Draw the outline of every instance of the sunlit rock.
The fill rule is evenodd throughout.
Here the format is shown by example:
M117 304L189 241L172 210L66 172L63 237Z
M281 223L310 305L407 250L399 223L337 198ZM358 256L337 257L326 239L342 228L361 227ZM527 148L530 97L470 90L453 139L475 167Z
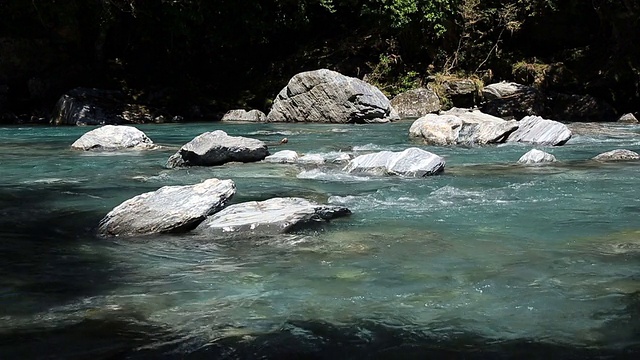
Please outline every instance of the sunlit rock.
M299 73L291 79L286 87L282 89L275 99L271 110L267 116L267 122L310 122L333 123L376 123L387 122L399 119L397 112L393 108L389 100L378 88L359 79L345 76L337 72L325 69Z
M252 122L263 122L266 120L266 116L263 112L259 110L255 110L255 109L247 111L243 109L234 109L236 110L231 110L224 114L221 121L229 121Z
M158 148L143 132L136 128L131 126L125 126L107 125L87 132L83 135L71 145L71 149L82 150L101 150L108 151L124 149L143 150Z
M598 155L592 158L593 160L600 161L621 161L640 160L640 154L630 150L624 149L615 149L617 150L612 150Z
M629 113L622 115L617 121L618 123L631 124L637 124L638 122L637 118L631 113Z
M141 194L123 202L108 213L100 222L98 231L101 235L110 236L130 236L185 231L192 229L207 217L223 208L236 191L235 183L230 180L221 180L213 178L194 185L182 186L165 186L155 191Z
M555 156L553 155L537 149L533 149L523 155L518 161L519 164L541 164L546 163L555 162L556 160Z
M227 135L224 131L219 130L199 135L184 146L167 160L166 167L170 168L190 166L210 166L221 165L228 162L253 162L263 160L269 153L266 144L259 140L243 137L236 137Z
M571 138L572 133L567 126L557 121L544 119L538 116L526 116L518 122L518 129L511 133L506 141L511 142L519 142L543 145L548 145L559 146L564 144Z
M420 88L407 91L396 96L391 100L391 104L398 113L401 118L417 118L441 110L441 104L440 99L436 93L430 88Z
M382 151L377 153L361 155L351 160L343 170L349 173L365 173L379 175L399 175L413 177L421 177L438 174L444 170L445 164L445 160L440 156L418 148L409 148L401 152Z
M510 133L516 130L518 126L516 121L507 121L481 112L476 110L459 109L455 108L440 115L433 114L429 114L415 121L410 127L409 136L422 139L426 144L443 146L448 145L483 145L504 142Z
M274 198L263 201L253 201L232 205L209 217L194 230L194 234L215 236L220 235L246 234L265 235L285 233L314 223L325 222L331 219L348 215L351 213L349 209L339 206L318 204L302 198L287 197L283 198Z
M268 156L264 159L265 162L276 163L296 163L299 158L298 153L292 150L282 150Z

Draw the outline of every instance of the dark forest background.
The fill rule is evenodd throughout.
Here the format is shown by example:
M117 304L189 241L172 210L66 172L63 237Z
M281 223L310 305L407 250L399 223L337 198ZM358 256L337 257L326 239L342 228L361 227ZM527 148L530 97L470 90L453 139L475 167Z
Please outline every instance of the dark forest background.
M165 109L188 120L216 116L232 108L254 108L267 111L273 98L292 76L301 71L326 68L366 80L380 87L388 96L444 78L471 77L485 84L502 80L516 81L550 91L591 96L612 106L617 114L640 111L640 0L634 0L307 0L272 0L254 1L232 0L1 0L0 8L0 119L6 122L47 120L56 101L62 94L75 87L91 87L123 91L136 101Z

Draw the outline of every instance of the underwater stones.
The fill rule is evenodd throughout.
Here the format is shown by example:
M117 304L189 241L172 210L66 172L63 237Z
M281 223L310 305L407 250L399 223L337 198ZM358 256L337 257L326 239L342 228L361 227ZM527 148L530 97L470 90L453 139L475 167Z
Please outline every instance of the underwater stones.
M221 121L230 121L253 122L263 122L266 120L266 116L263 112L259 110L255 110L255 109L247 111L243 109L234 109L236 110L231 110L224 114Z
M481 112L476 110L459 109L455 108L440 115L433 114L429 114L416 120L410 127L409 134L412 137L419 138L423 140L425 144L442 146L449 145L470 145L472 144L481 145L504 142L508 135L517 129L518 125L515 121L507 121Z
M572 133L567 126L557 121L544 119L538 116L526 116L518 122L518 129L509 135L507 142L519 142L543 145L548 145L559 146L564 144L571 138Z
M240 234L269 235L285 233L303 226L327 221L335 218L349 215L351 211L345 207L319 204L302 198L290 197L274 198L263 201L253 201L232 205L209 217L194 230L194 234L212 236Z
M441 106L440 99L436 93L430 88L419 88L404 92L396 96L391 100L391 104L398 113L401 118L417 118L441 110Z
M555 156L553 155L537 149L533 149L523 155L518 161L519 164L540 164L552 162L555 162L556 160Z
M605 162L606 161L623 161L640 160L640 154L630 150L624 149L615 149L617 150L612 150L598 155L592 158L592 160L601 161Z
M136 128L131 126L126 126L106 125L90 131L83 135L71 145L71 149L82 150L101 150L110 151L123 149L144 150L158 148L143 132Z
M443 171L445 166L445 160L440 156L418 148L409 148L401 152L384 151L376 153L361 155L351 160L343 170L349 173L365 173L377 175L399 175L411 177L421 177L434 175Z
M188 143L182 146L180 150L170 157L166 163L166 167L170 168L190 166L210 166L221 165L228 162L253 162L263 160L269 153L266 144L259 140L243 137L228 136L226 132L219 130L208 132L199 135Z
M322 69L300 73L292 77L286 87L282 89L275 99L271 110L267 116L267 122L309 122L332 123L381 123L400 119L397 113L393 108L389 100L378 88L359 79L345 76L337 72L326 69Z
M99 234L106 236L131 236L184 231L190 230L207 217L223 208L236 191L235 183L231 180L221 180L213 178L194 185L180 186L165 186L155 191L141 194L123 202L108 213L100 222L98 230Z

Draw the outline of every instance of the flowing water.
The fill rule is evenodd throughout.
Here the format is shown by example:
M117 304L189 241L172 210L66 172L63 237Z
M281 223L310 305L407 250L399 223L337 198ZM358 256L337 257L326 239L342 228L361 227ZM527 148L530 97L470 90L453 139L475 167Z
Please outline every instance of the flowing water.
M137 126L163 148L144 152L82 153L68 147L90 127L2 127L0 135L0 359L49 358L164 358L173 357L242 358L423 358L428 355L463 355L467 357L631 357L640 350L640 162L595 163L588 158L615 148L640 149L640 127L608 125L577 133L564 147L542 148L560 160L548 166L519 166L514 163L533 146L518 144L482 147L429 147L408 140L409 121L388 124L362 125L194 123ZM354 214L311 230L269 238L196 240L184 235L105 239L96 236L97 223L109 210L130 197L165 186L193 184L212 177L234 179L238 189L232 203L282 196L298 196L348 207ZM287 136L290 142L270 150L291 149L305 154L366 153L417 146L443 156L448 161L443 175L425 178L354 176L341 172L341 165L228 164L220 167L169 170L162 167L168 157L197 134L217 129L274 143Z

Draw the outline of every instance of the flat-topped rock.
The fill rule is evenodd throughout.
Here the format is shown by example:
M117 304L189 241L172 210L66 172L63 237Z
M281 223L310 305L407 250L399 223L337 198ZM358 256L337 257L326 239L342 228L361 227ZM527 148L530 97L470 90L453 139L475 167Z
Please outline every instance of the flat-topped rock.
M253 201L232 205L209 217L194 230L194 234L215 236L240 234L244 236L249 235L271 235L289 232L314 223L323 222L339 217L348 215L352 212L345 207L319 204L302 198L290 197L274 198L263 201Z
M248 111L243 109L234 109L236 110L231 110L224 114L221 121L228 121L251 122L262 122L266 121L266 115L262 111L254 109Z
M430 88L419 88L400 93L391 100L391 104L398 113L401 118L417 118L432 113L438 112L441 108L441 104L440 99L436 93Z
M399 175L411 177L423 177L437 174L443 171L445 166L445 162L444 158L430 152L417 148L409 148L401 152L384 151L375 153L357 156L346 165L343 170L349 173L364 173L378 175Z
M518 161L519 164L526 164L524 165L533 164L542 164L546 163L555 162L556 160L555 156L546 152L537 149L533 149L523 155Z
M143 132L136 128L131 126L126 126L106 125L90 131L83 135L71 145L71 148L78 150L109 151L125 149L144 150L158 148Z
M564 144L571 138L572 133L566 125L556 121L544 119L538 116L527 116L518 122L518 129L511 133L507 139L508 142L519 142L543 145L548 145L559 146Z
M236 191L235 183L230 180L221 180L213 178L194 185L180 186L165 186L155 191L141 194L123 202L108 213L100 222L98 230L99 234L106 236L131 236L186 231L191 230L207 217L223 208Z
M296 163L299 158L298 153L292 150L282 150L268 156L264 159L265 162L276 163Z
M615 149L617 150L612 150L598 155L592 158L593 160L600 161L623 161L640 160L640 155L636 152L630 150L624 149Z
M397 112L393 108L389 100L378 88L359 79L345 76L337 72L325 69L300 73L291 78L287 86L281 90L274 101L272 108L267 117L268 122L309 122L332 123L381 123L399 119Z
M262 141L250 138L229 136L225 131L217 130L199 135L188 143L182 146L180 150L170 157L166 163L166 167L170 168L192 166L213 166L220 165L230 162L253 162L263 160L269 153L266 144Z

